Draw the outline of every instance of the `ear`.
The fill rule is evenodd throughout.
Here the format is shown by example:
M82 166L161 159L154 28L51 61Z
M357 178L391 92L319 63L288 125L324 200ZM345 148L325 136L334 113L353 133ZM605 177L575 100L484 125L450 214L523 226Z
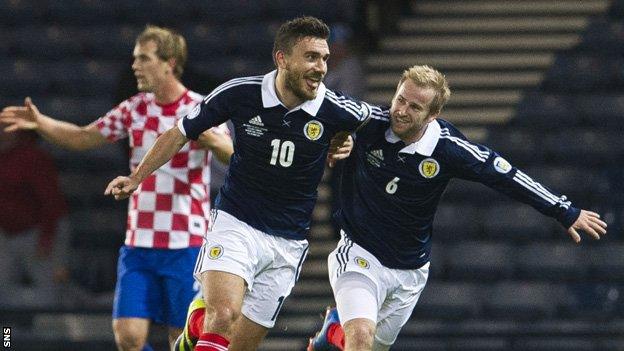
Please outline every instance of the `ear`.
M427 118L426 120L427 122L428 123L434 120L438 117L440 113L436 113L434 114L430 114Z
M176 62L175 58L170 58L167 62L167 64L172 72L174 72L176 64Z
M275 52L275 61L277 65L278 68L282 69L286 68L286 62L287 60L286 55L283 51L279 50Z

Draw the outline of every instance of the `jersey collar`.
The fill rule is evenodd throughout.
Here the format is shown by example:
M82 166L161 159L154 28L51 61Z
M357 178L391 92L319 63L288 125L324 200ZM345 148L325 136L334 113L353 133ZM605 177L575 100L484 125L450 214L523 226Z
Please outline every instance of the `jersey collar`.
M413 154L417 152L418 153L427 157L432 155L440 137L441 128L438 122L435 119L427 125L427 128L421 139L416 142L407 145L398 152ZM392 143L396 143L401 140L392 130L390 126L386 131L385 136L386 141Z
M277 96L275 89L275 78L278 71L274 70L264 76L262 82L262 100L264 108L270 108L279 105L283 105ZM293 112L297 110L302 109L310 115L314 117L318 112L324 100L326 92L326 86L321 82L315 99L306 101L305 102L289 111L289 112Z

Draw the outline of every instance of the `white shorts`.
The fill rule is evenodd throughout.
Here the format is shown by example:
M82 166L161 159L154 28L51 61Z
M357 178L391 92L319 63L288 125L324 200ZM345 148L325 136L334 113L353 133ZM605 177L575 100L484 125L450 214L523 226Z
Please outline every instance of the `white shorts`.
M337 303L337 307L342 325L349 320L356 318L366 318L375 322L377 327L375 338L376 342L386 345L393 345L401 329L409 319L416 304L426 284L429 271L429 262L419 269L409 270L391 269L384 266L369 252L345 236L345 232L341 232L342 236L337 247L328 257L328 268L330 281ZM370 299L377 302L376 310L370 306L364 306L360 303L342 303L341 301L347 302L342 295L339 300L337 293L343 282L347 286L353 284L353 278L363 280L361 286L371 286L370 291L376 295ZM344 293L348 294L348 290L340 290ZM359 290L359 294L366 290Z
M206 235L204 244L199 254L194 273L195 279L199 280L201 273L205 271L221 271L234 274L244 279L247 285L241 312L252 321L268 328L273 327L277 316L285 298L289 295L298 277L308 251L308 240L293 240L266 234L254 228L221 210L214 210L213 215L212 228Z

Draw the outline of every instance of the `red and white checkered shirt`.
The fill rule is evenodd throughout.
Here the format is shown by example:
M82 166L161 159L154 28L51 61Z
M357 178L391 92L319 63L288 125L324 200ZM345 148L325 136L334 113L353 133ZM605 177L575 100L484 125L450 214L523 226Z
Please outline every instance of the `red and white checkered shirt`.
M185 145L172 159L145 179L130 198L125 245L135 247L173 249L201 246L204 235L208 227L210 204L210 152L200 148L196 142L190 142ZM140 93L126 100L95 122L102 135L112 142L129 136L130 154L130 168L134 170L154 143L158 136L176 125L177 120L185 116L204 98L200 95L188 90L179 100L167 105L157 104L153 93ZM223 125L215 129L227 134L227 127Z

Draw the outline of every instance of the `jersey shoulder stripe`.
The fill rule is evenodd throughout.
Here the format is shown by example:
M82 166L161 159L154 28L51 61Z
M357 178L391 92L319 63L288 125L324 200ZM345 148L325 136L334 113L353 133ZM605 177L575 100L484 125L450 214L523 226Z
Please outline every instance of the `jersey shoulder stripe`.
M224 91L236 86L250 84L254 84L261 85L262 83L263 76L254 76L252 77L246 77L233 79L229 81L222 84L216 88L208 95L204 99L204 104L207 104L211 99L219 94Z
M489 156L489 151L485 151L481 150L475 145L470 143L465 140L458 137L452 136L447 128L441 129L440 138L449 140L454 143L458 146L466 150L478 160L482 162L485 162Z
M327 96L331 97L331 98L340 103L344 104L344 105L353 107L356 111L359 109L357 103L353 100L352 100L345 96L340 96L338 95L334 92L328 89L326 91Z
M389 121L389 109L387 109L383 110L381 107L377 106L371 106L371 118L372 118L384 121Z
M361 121L369 118L370 114L370 108L367 103L362 102L358 102L349 98L344 96L338 96L332 91L328 89L326 91L325 98L332 103L338 107L346 111L352 115L357 119Z
M345 110L355 117L356 117L357 119L358 115L357 109L356 109L352 106L340 101L328 94L326 94L326 98L335 105L344 110Z

